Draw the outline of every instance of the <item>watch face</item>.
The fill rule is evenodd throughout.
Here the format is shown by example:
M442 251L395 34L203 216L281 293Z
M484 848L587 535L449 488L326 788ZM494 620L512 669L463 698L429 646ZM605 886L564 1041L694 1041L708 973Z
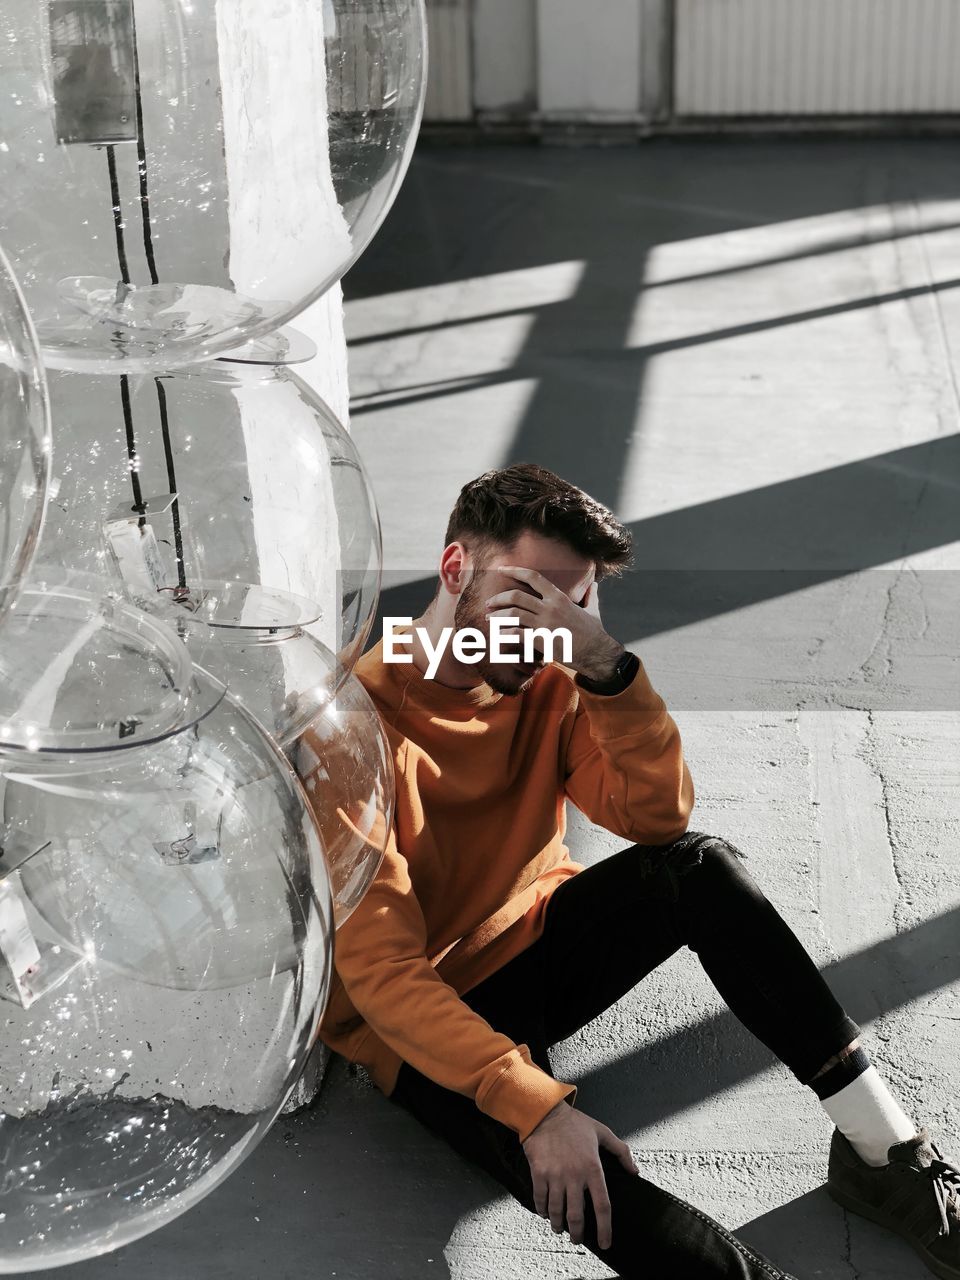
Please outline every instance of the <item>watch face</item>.
M629 682L634 671L639 663L639 659L631 651L626 651L618 662L616 670L618 675L625 683Z

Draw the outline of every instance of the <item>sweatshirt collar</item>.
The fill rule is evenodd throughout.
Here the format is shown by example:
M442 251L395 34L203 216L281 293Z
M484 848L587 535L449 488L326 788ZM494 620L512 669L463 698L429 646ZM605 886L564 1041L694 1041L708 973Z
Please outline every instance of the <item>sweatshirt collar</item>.
M426 677L413 662L388 664L382 661L382 641L377 645L381 651L379 655L382 665L390 669L399 683L406 686L408 695L416 698L419 703L440 709L455 710L459 708L478 709L494 705L505 696L494 689L486 682L466 688L457 688L446 686Z
M465 708L478 709L495 705L504 696L485 682L469 688L455 688L440 684L435 680L429 680L413 663L396 666L400 678L407 686L410 695L422 704L429 705L439 710Z

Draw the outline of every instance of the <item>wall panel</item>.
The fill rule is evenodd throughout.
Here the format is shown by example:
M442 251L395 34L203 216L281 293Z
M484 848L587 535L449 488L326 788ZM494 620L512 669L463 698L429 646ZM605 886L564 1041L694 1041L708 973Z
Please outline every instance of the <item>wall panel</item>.
M960 111L960 3L950 0L677 0L675 38L675 111L678 116L770 116L924 114Z

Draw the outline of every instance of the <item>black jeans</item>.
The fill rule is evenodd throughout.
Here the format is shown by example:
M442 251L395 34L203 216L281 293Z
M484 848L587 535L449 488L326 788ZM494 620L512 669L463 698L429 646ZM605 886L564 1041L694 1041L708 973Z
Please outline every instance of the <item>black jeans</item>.
M672 845L630 847L571 878L556 890L548 906L543 934L536 942L463 998L497 1030L530 1047L535 1062L549 1071L548 1049L598 1016L683 945L691 947L733 1013L804 1082L859 1034L859 1027L843 1012L805 949L744 868L739 850L720 838L689 831ZM613 1245L600 1250L588 1196L585 1244L625 1280L790 1280L785 1274L699 1210L623 1168L613 1156L601 1153L612 1206ZM483 1168L532 1212L534 1208L529 1165L515 1132L480 1112L470 1099L441 1087L404 1063L392 1097L468 1159Z

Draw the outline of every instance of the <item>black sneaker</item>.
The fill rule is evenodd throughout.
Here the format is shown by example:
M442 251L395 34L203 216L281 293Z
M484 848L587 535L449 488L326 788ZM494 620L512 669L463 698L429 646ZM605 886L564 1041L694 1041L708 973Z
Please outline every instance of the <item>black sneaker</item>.
M830 1194L843 1207L900 1234L916 1251L932 1272L943 1280L960 1280L960 1168L944 1158L923 1129L915 1138L889 1147L889 1165L876 1168L863 1161L840 1131L835 1129L831 1145L827 1186Z

